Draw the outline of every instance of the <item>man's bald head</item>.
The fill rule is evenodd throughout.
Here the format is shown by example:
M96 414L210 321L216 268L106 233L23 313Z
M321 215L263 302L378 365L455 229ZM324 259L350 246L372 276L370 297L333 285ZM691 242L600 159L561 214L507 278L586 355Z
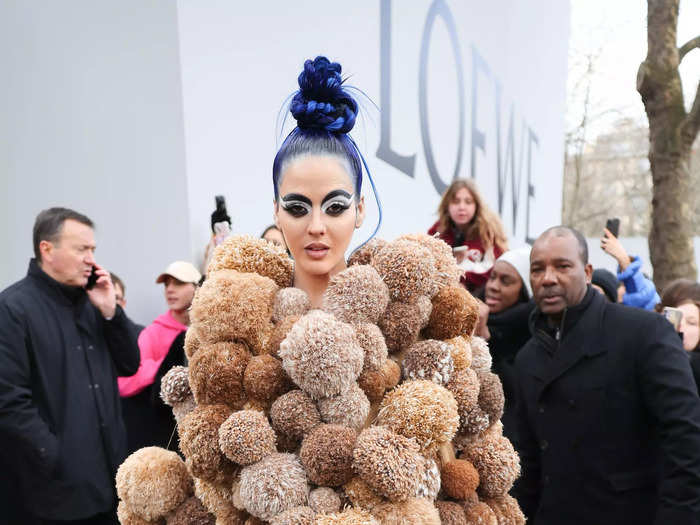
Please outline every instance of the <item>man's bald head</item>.
M585 237L576 229L568 226L560 225L549 228L542 233L535 242L536 243L541 240L550 237L550 236L561 237L573 236L578 243L581 260L584 266L588 264L588 246Z

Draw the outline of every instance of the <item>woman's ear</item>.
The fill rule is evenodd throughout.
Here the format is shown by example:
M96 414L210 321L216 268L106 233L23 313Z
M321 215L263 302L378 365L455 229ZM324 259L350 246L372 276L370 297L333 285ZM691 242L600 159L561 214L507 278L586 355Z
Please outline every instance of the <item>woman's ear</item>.
M356 210L357 214L356 215L355 228L359 228L362 226L365 216L365 209L364 196L361 197L357 205Z

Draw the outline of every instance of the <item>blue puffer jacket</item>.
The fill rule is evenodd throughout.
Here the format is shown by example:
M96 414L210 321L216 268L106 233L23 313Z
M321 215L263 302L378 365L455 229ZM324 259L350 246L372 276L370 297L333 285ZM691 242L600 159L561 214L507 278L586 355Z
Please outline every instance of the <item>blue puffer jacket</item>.
M655 288L654 283L644 276L641 270L642 262L638 256L631 256L632 262L624 271L617 273L617 279L624 284L626 291L623 297L623 304L648 310L653 310L655 305L660 302L660 297Z

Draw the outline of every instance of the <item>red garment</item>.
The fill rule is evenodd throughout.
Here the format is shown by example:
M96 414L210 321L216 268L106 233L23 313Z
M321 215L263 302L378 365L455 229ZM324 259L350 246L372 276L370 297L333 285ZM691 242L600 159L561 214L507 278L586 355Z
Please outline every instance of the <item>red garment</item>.
M126 377L118 377L119 392L121 397L130 397L137 394L153 383L158 369L167 355L171 345L178 334L187 330L187 326L182 324L173 318L170 311L157 317L152 324L143 329L137 339L141 357L141 361L138 370L134 375Z

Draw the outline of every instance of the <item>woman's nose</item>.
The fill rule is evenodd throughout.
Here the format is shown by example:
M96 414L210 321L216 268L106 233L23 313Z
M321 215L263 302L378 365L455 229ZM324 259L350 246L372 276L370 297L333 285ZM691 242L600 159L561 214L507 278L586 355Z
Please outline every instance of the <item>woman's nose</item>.
M323 215L320 210L315 210L312 214L308 229L309 233L313 235L321 235L325 232L326 228L324 220Z

